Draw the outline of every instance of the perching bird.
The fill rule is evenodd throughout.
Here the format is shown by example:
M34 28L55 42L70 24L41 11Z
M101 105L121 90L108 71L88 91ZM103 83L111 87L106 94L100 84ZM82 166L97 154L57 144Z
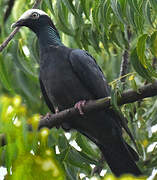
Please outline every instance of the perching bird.
M40 49L40 73L39 77L42 93L49 108L53 113L70 108L74 106L78 108L82 115L82 107L85 101L103 98L110 95L110 89L100 68L92 56L86 51L79 49L72 49L67 47L62 44L59 34L50 17L44 12L38 9L29 9L19 19L17 22L12 25L13 27L24 26L28 27L37 35ZM80 132L94 142L100 149L104 155L105 159L113 173L117 176L119 176L125 173L130 173L134 175L141 175L141 173L135 162L138 160L138 155L124 140L122 136L122 129L118 117L113 110L102 110L86 115L83 114L80 118L72 119L67 123L63 124L63 128L68 129L75 129Z

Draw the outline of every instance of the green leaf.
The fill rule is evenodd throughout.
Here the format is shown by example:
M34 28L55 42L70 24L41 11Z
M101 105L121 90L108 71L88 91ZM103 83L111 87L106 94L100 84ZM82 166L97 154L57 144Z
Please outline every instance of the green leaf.
M152 27L153 27L153 25L151 17L151 9L149 0L147 0L144 5L143 8L143 10L147 20Z
M133 90L138 91L138 88L135 80L134 77L131 81L131 86Z
M78 17L80 15L78 15L76 10L72 2L72 0L62 0L62 1L65 5L72 13L73 15Z
M76 141L79 146L82 150L84 152L89 156L94 158L92 159L96 159L100 158L99 153L95 150L93 148L89 141L88 142L87 138L78 133L77 134Z
M136 49L134 49L131 54L130 59L133 67L138 74L148 81L151 82L153 81L150 74L146 68L144 67L140 61L138 56L137 53Z
M134 20L136 27L135 26L137 33L139 31L140 34L143 34L143 32L144 20L143 16L142 16L135 14L134 15Z
M60 152L61 151L63 151L63 150L68 148L69 144L64 134L60 134L62 135L59 135L58 140L58 144Z
M151 51L156 58L157 58L157 31L154 31L151 36L150 39L149 43L150 41L150 45Z
M121 22L125 24L125 22L123 18L122 10L119 2L117 1L119 0L111 0L111 7L113 11L116 16Z
M31 79L30 76L29 76L25 74L21 71L18 69L17 69L15 73L16 73L16 79L17 77L16 81L18 82L18 85L20 88L24 93L27 97L30 97L28 98L35 102L38 102L38 99L37 98L31 90L32 86L31 88L32 85L30 79ZM34 91L36 90L34 89L33 89ZM33 85L34 87L34 84Z
M144 34L141 36L140 37L138 40L137 45L137 54L139 58L140 61L144 67L147 67L146 64L145 50L145 46L148 35L149 34Z
M101 0L100 2L98 1L94 1L94 6L92 10L92 16L94 24L97 30L99 31L99 25L100 27L99 18L99 9L101 4Z
M65 175L67 176L66 180L77 180L78 178L77 177L79 170L80 169L73 166L70 164L63 162L64 164L65 169L67 174Z
M22 41L22 39L20 39L18 44L17 53L17 57L16 61L18 61L18 63L22 66L22 70L25 70L23 71L27 73L31 76L34 76L34 78L38 78L37 72L35 72L35 69L32 65L34 60L35 63L36 61L34 57L32 51L31 53L29 49L30 55L28 58L24 53L23 49L24 45L26 48L28 46L25 46Z
M129 5L127 2L126 9L126 17L128 21L128 24L131 24L131 26L135 27L134 16L135 12L133 10Z
M87 19L89 19L90 11L90 0L86 1L88 0L80 0L82 8L84 12Z
M59 0L57 1L56 14L57 24L60 29L65 33L69 35L74 36L74 32L73 29L70 24L68 24L66 17L67 16L63 16L67 13L65 12L66 10L65 8L63 9L64 6L63 5L61 2L61 0Z
M157 0L149 0L150 3L152 8L157 12Z
M3 57L0 53L0 79L3 84L7 90L11 91L12 93L13 91L10 81L9 76L9 75L7 71L6 67L4 63L5 59L3 59Z
M151 64L151 62L148 58L147 59L145 55L146 45L146 41L148 37L148 36L149 35L145 34L141 36L140 37L137 43L137 54L139 59L141 63L147 70L147 71L150 75L151 76L157 77L157 74L153 68ZM156 34L156 33L152 36L154 37ZM154 40L155 42L155 39ZM153 44L153 41L152 42Z
M108 27L111 21L111 14L112 10L110 6L110 2L107 0L103 1L102 2L102 3L100 7L100 23L102 30L106 32L107 35L109 30L109 29ZM101 33L101 30L100 31Z
M96 31L93 31L92 29L90 30L89 31L89 40L91 44L97 52L100 52L99 41L99 37Z
M55 15L55 13L52 5L52 1L50 0L46 0L42 2L45 3L46 3L48 7L48 9L51 9L52 14Z
M140 8L138 2L140 1L136 0L128 0L128 2L130 5L131 9L134 9L136 11L134 12L138 14L136 15L141 15L141 11L139 10Z
M119 95L117 87L115 87L114 90L112 88L111 95L111 103L115 111L119 111L119 107L117 103L118 101L118 93Z
M110 37L113 42L118 46L123 49L125 45L125 43L123 42L125 42L121 31L117 25L114 25L110 27Z
M93 161L89 161L89 157L87 160L86 158L82 156L80 152L75 150L75 149L71 147L70 150L68 147L67 152L65 158L64 157L63 161L70 164L74 166L85 170L89 172L90 170L91 172L91 166L90 168L89 162L92 163L93 163Z

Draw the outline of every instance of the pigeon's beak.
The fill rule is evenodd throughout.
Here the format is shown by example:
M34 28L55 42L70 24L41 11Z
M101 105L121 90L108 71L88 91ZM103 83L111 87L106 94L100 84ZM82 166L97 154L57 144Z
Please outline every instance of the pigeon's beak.
M19 19L19 20L11 25L11 28L20 27L18 26L23 26L23 24L25 21L25 19Z
M12 29L16 27L17 27L16 22L11 25L11 29Z

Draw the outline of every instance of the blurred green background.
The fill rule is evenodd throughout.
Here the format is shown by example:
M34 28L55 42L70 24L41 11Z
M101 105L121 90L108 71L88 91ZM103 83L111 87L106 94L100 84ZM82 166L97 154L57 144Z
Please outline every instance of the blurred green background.
M99 162L100 156L100 152L96 146L83 136L76 132L65 133L62 129L58 130L54 128L52 130L44 129L39 132L36 131L37 123L41 115L45 115L49 111L43 100L40 89L38 80L39 62L38 43L35 34L26 28L21 28L5 49L0 54L0 133L4 133L7 138L7 145L0 148L0 166L7 168L7 174L4 179L27 180L53 179L60 180L64 179L73 180L103 179L105 173L104 180L117 179L110 175L106 176L106 173L111 173L106 163L102 164ZM116 96L116 92L121 93L125 89L136 89L142 85L152 82L156 79L157 75L156 69L157 61L157 0L43 0L39 7L50 15L60 33L61 38L64 44L72 48L79 48L87 50L96 60L102 69ZM136 140L140 157L138 164L144 174L148 177L154 178L157 166L157 102L156 97L152 97L131 104L123 105L120 109L128 120L128 124ZM26 10L30 9L34 4L34 0L0 0L0 7L1 11L0 20L0 43L2 43L11 32L11 24L17 20L22 14ZM126 81L122 84L119 77L121 61L125 51L129 54L128 74L126 76ZM103 166L102 172L93 177L92 171L95 166ZM28 133L26 124L29 122L33 124L34 130ZM126 134L124 133L125 139L133 146ZM126 176L119 179L129 179L129 176ZM130 180L137 179L130 176ZM153 170L153 177L151 175Z

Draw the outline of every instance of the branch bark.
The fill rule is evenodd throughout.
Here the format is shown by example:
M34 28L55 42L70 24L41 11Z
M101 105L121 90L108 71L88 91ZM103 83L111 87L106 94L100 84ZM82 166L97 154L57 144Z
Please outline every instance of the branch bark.
M6 10L4 16L4 20L3 18L4 22L5 23L10 15L15 2L15 0L9 0L8 2L8 6Z
M31 8L35 9L38 8L38 7L40 4L42 0L36 0L34 3L33 7Z
M6 47L11 40L12 38L13 40L13 38L18 31L19 31L20 27L16 27L10 34L6 40L0 45L0 52Z
M0 134L0 147L6 145L7 141L6 143L6 138L4 134Z
M126 77L123 77L124 76L127 74L128 70L129 60L128 62L129 56L130 44L131 34L130 27L127 27L127 38L128 44L124 51L123 55L122 56L122 60L120 68L120 75L118 76L122 77L120 81L123 82L125 82Z
M157 95L157 81L153 82L155 83L145 85L141 87L136 91L132 90L128 90L121 94L121 97L119 97L117 104L120 106L125 104L132 103L137 101L148 97L152 97ZM73 108L69 108L56 114L53 114L48 117L46 116L39 121L38 130L39 130L42 128L46 127L50 129L54 127L58 127L59 126L63 123L67 122L70 118L74 118L82 116L79 112L78 109ZM111 107L111 97L107 97L105 98L104 98L96 100L88 101L83 108L84 114L89 113L93 111L104 110ZM7 142L4 134L1 134L0 137L0 146L4 146ZM32 130L31 126L28 126L30 131L31 130Z
M156 81L152 84L148 84L139 88L137 91L132 90L128 90L121 94L121 97L118 98L118 100L117 104L120 106L124 104L132 103L137 101L148 97L152 97L157 95L157 81ZM81 116L76 108L70 108L55 114L51 115L51 116L41 119L39 123L38 129L40 129L44 127L51 128L62 124L63 122L67 122L69 118L79 117ZM99 100L88 101L83 108L84 114L94 111L106 109L111 107L111 98L109 97L105 97L107 98L97 99Z

